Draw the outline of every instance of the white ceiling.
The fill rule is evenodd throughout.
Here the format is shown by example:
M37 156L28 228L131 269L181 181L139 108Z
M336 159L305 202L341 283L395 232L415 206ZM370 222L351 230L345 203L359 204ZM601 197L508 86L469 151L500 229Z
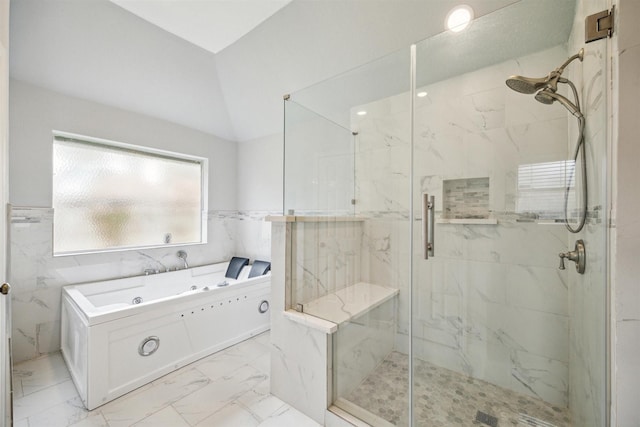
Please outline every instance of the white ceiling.
M114 3L145 20L171 33L211 52L216 53L235 42L293 0L139 0L110 0Z
M31 0L11 2L10 77L62 94L151 116L234 141L250 141L282 132L283 112L282 95L288 93L299 99L302 88L313 86L303 93L319 93L314 102L328 100L332 106L351 95L359 96L358 87L372 96L379 96L396 82L408 82L408 46L418 40L427 39L427 51L419 52L431 64L429 78L441 79L565 43L573 23L575 0L463 0L474 9L477 19L468 31L454 37L444 32L443 24L447 12L462 0L294 0L219 53L213 54L137 16L114 2L120 1L152 5L154 9L170 4L185 6L183 12L174 12L175 17L193 13L201 3L225 3L230 0ZM317 83L393 52L400 48L403 61L391 62L390 74L371 87L363 84L371 79L360 79L357 86L349 79L334 78L327 84L337 86L331 90ZM219 27L194 17L181 19L194 28ZM234 0L247 3L267 3L272 0ZM325 111L324 107L313 104L315 112Z

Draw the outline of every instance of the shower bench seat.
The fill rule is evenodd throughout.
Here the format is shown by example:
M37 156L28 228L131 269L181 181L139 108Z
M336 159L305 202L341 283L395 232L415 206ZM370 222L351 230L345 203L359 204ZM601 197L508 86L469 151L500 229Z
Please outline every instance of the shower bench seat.
M294 310L288 310L283 314L291 320L330 334L335 332L339 326L361 315L374 309L397 295L400 290L366 282L359 282L304 304L301 312Z

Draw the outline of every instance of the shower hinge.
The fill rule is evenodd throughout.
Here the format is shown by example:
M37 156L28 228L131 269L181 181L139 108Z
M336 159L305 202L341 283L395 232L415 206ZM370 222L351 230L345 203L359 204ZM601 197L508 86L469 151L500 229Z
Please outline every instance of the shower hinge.
M613 6L610 11L606 10L590 15L585 18L585 43L587 43L612 36L614 28L614 12L615 6Z

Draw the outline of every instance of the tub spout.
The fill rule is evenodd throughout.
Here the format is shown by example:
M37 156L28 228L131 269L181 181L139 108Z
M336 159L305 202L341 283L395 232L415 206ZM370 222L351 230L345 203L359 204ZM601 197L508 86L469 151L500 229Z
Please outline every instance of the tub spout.
M184 251L181 250L177 252L177 257L183 260L184 264L184 268L186 269L188 268L187 257L187 253Z

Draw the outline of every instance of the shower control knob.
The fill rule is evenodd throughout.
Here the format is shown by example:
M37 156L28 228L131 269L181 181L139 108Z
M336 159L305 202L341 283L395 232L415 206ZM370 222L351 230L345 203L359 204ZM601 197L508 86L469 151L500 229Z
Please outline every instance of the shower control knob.
M566 256L566 254L561 252L562 253L559 253L560 260L559 269L561 270L565 270L565 265L564 260Z
M559 270L565 270L565 264L564 262L565 258L576 263L576 269L579 274L584 274L585 270L586 258L585 246L583 240L577 240L575 244L575 250L564 253L559 253L560 261Z

